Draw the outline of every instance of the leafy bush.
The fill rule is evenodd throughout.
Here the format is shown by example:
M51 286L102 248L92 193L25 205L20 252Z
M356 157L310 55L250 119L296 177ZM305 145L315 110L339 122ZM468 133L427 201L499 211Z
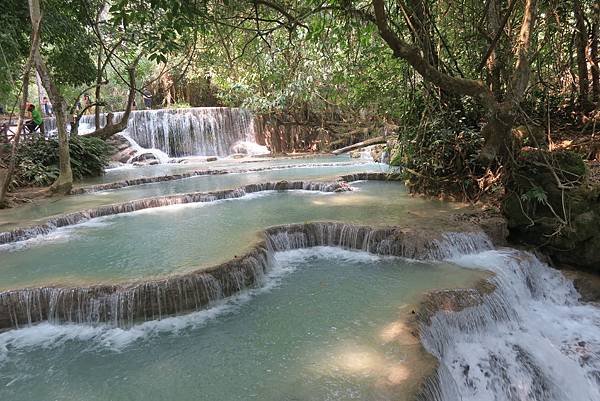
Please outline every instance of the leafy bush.
M444 195L471 201L478 199L484 190L482 177L486 174L486 168L479 163L478 156L484 141L477 126L469 122L467 118L460 118L455 121L451 118L440 117L435 118L424 127L414 128L408 128L400 132L398 144L391 154L391 164L402 167L407 186L412 192L421 193L435 196Z
M21 144L18 154L17 170L14 182L14 186L43 186L50 185L59 175L59 145L57 139L50 139L38 138ZM90 137L75 137L70 139L70 149L71 163L74 179L79 179L102 175L105 167L107 166L111 148L101 139Z

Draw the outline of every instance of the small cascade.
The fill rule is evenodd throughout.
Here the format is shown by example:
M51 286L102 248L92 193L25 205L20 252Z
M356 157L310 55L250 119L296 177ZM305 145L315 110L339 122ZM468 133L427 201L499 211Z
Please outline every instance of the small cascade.
M133 152L127 163L131 163L133 159L140 155L149 153L153 155L155 159L161 163L165 163L169 162L170 158L168 154L163 151L159 149L153 148L145 148L141 146L131 137L127 131L123 131L120 135L128 141L135 152Z
M61 215L49 219L43 224L4 232L0 232L0 245L27 240L40 235L45 235L59 228L82 223L91 219L125 213L129 213L141 210L180 204L213 202L219 200L239 198L251 193L266 191L300 190L324 192L337 192L350 191L351 189L346 183L342 182L283 181L249 184L235 189L209 192L197 192L134 200Z
M140 321L159 320L167 316L202 309L216 301L261 284L270 259L265 247L259 245L246 255L210 269L191 273L166 279L121 286L98 286L75 288L36 288L0 293L0 328L19 327L45 320L57 324L64 322L87 324L108 323L116 327L129 327Z
M396 256L424 260L439 260L458 255L492 249L493 245L484 233L476 232L448 233L440 234L425 230L404 229L397 227L376 227L328 222L305 223L272 228L267 231L269 246L275 251L280 251L317 246L333 246L370 252L375 254Z
M479 253L456 258L455 262L468 268L483 268L496 273L491 280L496 289L487 295L456 292L451 297L464 299L452 302L464 305L452 311L442 310L432 315L422 329L421 337L425 347L441 361L438 372L425 389L422 399L432 401L562 401L567 400L590 401L600 399L600 311L596 306L579 303L577 293L570 282L559 272L545 265L532 255L514 250L502 250ZM471 298L471 305L464 301Z

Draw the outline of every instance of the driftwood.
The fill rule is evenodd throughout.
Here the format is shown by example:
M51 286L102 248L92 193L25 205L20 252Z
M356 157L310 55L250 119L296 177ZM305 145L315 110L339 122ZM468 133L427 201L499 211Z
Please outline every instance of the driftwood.
M332 151L332 154L337 155L348 152L352 150L376 144L386 143L386 137L382 135L377 137L371 138L364 141L360 142Z

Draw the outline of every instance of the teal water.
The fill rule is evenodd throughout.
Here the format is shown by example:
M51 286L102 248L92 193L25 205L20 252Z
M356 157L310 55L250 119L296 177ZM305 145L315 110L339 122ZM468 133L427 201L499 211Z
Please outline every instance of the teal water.
M207 203L169 206L92 220L86 223L58 230L48 235L24 242L0 246L0 289L11 289L42 284L84 284L96 282L118 282L182 272L223 262L243 253L256 242L258 233L269 226L323 220L362 224L397 224L408 223L420 216L431 216L447 212L452 205L408 196L403 185L395 182L362 182L354 184L355 191L340 193L325 193L302 191L278 192L274 191L252 194L244 198Z
M347 154L338 156L322 155L294 158L266 158L259 157L240 160L230 159L226 158L211 162L193 162L192 158L189 163L167 163L149 166L144 166L138 167L131 165L126 165L122 167L107 170L103 176L86 179L78 184L91 184L112 182L137 178L176 174L194 170L215 169L237 170L263 168L271 168L280 166L314 164L337 163L353 163L366 165L374 164L364 160L350 158Z
M49 217L64 213L71 212L104 205L149 197L180 193L229 189L243 185L270 181L289 180L321 180L334 179L341 175L359 172L384 171L383 167L375 163L350 165L345 165L322 167L302 167L247 173L241 173L213 176L201 176L178 180L128 187L116 190L48 199L39 199L30 204L21 206L13 210L0 210L0 232L20 226L25 226L42 222ZM117 181L116 177L111 181ZM138 169L128 169L134 171Z
M104 327L44 324L0 334L0 400L15 401L50 400L63 401L128 400L227 401L338 400L407 400L412 387L428 367L414 338L408 335L404 318L411 312L410 304L426 289L469 285L477 274L448 264L429 264L336 249L319 247L307 250L288 251L277 255L277 262L264 287L251 291L206 311L145 323L127 330Z

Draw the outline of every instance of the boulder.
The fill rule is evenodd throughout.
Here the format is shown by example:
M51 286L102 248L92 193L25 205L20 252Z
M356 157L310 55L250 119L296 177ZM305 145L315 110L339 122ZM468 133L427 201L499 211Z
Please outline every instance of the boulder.
M528 149L519 156L511 179L507 186L512 191L504 200L502 206L503 212L507 219L511 240L538 247L559 264L600 273L600 186L587 183L588 170L581 157L577 153L561 151L551 152L541 150Z
M156 157L153 153L147 152L145 153L143 153L132 158L131 161L132 163L139 162L143 162L155 160L158 162L157 158Z

